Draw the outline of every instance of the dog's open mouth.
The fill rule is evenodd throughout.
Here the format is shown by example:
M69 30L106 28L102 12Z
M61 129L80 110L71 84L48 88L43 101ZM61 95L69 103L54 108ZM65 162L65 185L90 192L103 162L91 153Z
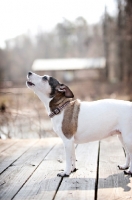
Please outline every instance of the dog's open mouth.
M30 86L35 86L35 84L29 81L27 81L27 85Z

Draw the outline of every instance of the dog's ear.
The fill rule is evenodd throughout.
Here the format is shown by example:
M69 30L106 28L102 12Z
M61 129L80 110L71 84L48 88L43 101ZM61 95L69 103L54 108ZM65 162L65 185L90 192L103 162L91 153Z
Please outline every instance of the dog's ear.
M73 92L69 89L69 87L63 84L59 84L61 85L57 86L56 90L62 93L64 93L65 97L68 98L73 98L74 96Z

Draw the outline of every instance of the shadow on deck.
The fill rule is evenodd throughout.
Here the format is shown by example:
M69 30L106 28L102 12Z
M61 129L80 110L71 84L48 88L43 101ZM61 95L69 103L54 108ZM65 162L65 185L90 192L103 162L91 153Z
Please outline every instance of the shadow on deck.
M51 199L84 199L92 200L99 199L132 199L132 178L129 176L125 176L123 172L118 169L116 165L123 163L125 159L125 155L120 143L116 137L112 137L100 142L92 142L90 143L77 145L76 150L77 161L76 164L78 170L74 173L71 174L69 178L61 178L56 176L58 172L64 168L64 162L65 158L64 154L63 145L59 138L49 138L34 140L0 140L0 199L6 200L13 199L17 200L42 199L50 200Z

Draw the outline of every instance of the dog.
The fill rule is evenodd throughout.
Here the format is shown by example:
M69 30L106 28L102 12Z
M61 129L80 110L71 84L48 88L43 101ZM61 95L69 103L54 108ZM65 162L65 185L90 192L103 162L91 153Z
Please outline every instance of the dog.
M32 89L43 103L51 120L53 127L53 129L62 140L64 144L65 151L66 157L66 164L65 168L63 172L57 174L58 176L63 177L68 177L71 172L75 172L76 168L75 164L76 160L75 152L74 143L79 144L103 139L113 135L117 134L126 152L126 161L124 165L118 165L120 170L125 170L124 173L127 174L132 175L132 103L128 101L107 99L90 102L82 102L77 99L73 99L74 95L70 88L66 85L61 83L56 79L48 75L40 76L32 72L28 72L27 79L26 83L28 88Z

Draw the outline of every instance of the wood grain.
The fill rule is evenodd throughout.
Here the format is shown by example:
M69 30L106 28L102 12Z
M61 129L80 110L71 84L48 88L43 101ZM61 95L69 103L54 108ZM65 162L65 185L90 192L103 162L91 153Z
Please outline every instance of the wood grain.
M95 194L96 175L97 171L97 166L98 150L99 142L92 142L94 143L81 144L77 146L76 154L77 156L77 166L78 170L74 173L71 174L69 178L64 178L60 186L56 196L55 199L56 200L61 200L65 199L72 200L74 199L79 200L81 199L86 200L94 200Z
M4 151L0 153L0 174L8 167L16 160L25 152L38 140L23 140L23 141L22 143L20 139L18 142L13 145L9 148L8 148Z
M3 200L1 199L5 200L12 199L30 177L38 167L45 157L53 147L56 144L57 140L55 139L41 139L36 143L27 151L15 162L14 162L12 166L11 166L2 173L0 177L0 199ZM33 189L31 186L31 190Z
M8 148L9 148L18 141L17 139L11 140L12 139L8 139L4 140L0 139L0 152L4 151Z
M122 164L125 162L125 158L123 150L118 138L112 137L110 138L106 139L108 140L101 141L100 148L99 170L99 174L98 191L98 200L103 200L105 199L110 200L114 200L116 199L121 200L128 199L132 199L132 189L131 191L132 185L132 178L129 176L125 176L123 172L118 169L117 165Z
M57 173L64 168L65 155L62 141L58 138L48 138L37 140L18 140L17 142L14 140L4 141L4 142L0 140L1 147L0 166L3 170L0 176L0 200L30 200L34 199L38 200L42 199L47 200L55 199L56 200L81 200L79 199L88 200L123 200L132 199L132 177L123 175L125 174L117 168L117 164L123 164L125 160L124 152L119 141L115 136L101 141L100 146L99 164L98 159L99 142L93 142L85 144L81 144L77 146L76 151L77 160L76 164L78 169L76 172L71 174L69 178L63 178L57 177ZM98 188L97 197L95 195ZM97 174L97 169L99 170Z
M60 183L62 178L58 177L57 176L58 171L63 168L64 162L63 163L64 157L64 153L63 146L62 142L58 139L58 143L46 157L45 160L44 160L33 174L31 177L22 188L15 197L14 200L30 200L34 199L38 200L43 199L48 200L52 200L58 187Z

